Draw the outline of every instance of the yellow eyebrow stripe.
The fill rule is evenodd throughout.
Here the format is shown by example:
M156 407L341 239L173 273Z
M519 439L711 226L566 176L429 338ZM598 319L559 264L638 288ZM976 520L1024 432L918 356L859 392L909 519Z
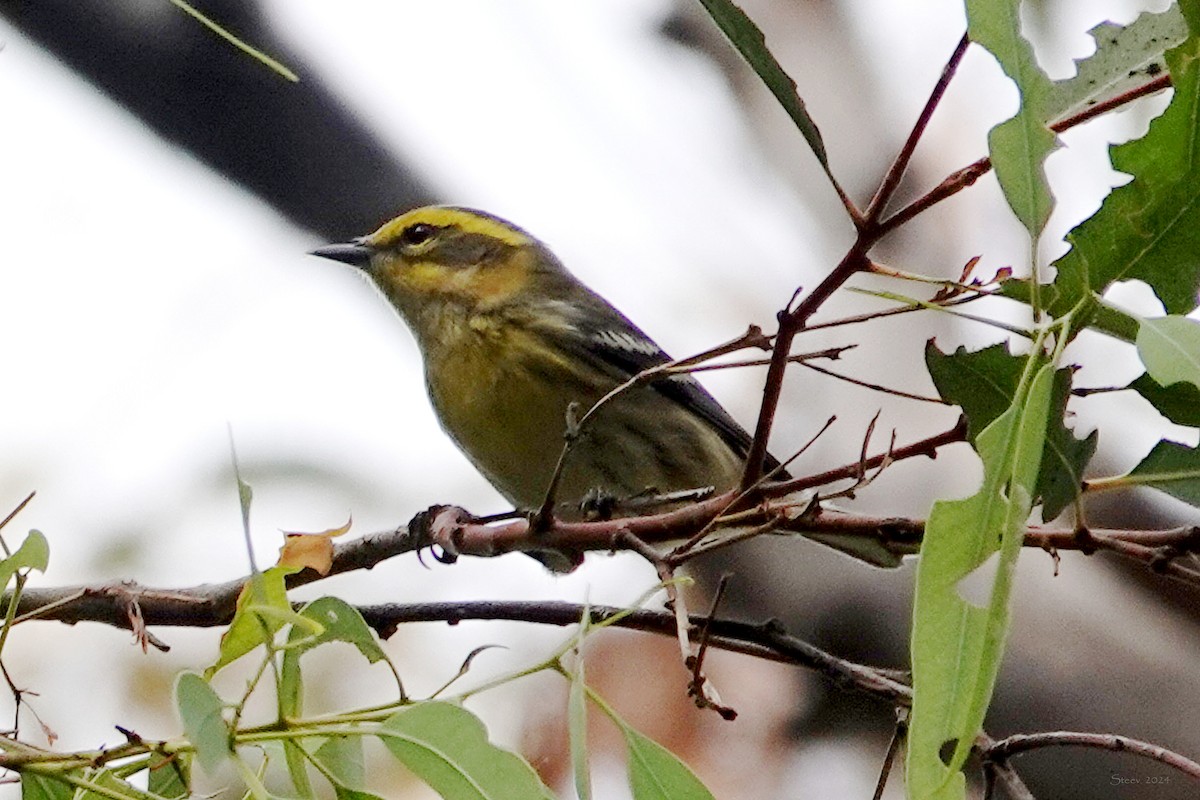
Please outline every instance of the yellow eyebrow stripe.
M528 247L534 240L529 235L509 223L482 213L449 206L431 206L411 211L385 224L367 238L368 243L375 246L385 246L396 239L403 230L414 224L423 223L438 227L455 227L464 232L482 235L496 239L515 248Z

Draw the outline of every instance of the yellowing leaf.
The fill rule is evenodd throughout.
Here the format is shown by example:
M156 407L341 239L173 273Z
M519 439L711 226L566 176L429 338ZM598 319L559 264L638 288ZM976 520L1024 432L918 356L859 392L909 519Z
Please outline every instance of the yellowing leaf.
M327 575L331 569L334 549L332 539L348 532L352 524L352 518L341 526L315 533L285 532L285 541L280 550L280 556L276 566L299 569L310 568L322 575Z

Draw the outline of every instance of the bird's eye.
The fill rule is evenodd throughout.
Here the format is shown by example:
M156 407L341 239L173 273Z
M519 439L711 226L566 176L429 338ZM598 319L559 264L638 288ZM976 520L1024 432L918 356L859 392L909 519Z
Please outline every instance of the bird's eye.
M425 223L416 223L407 227L400 233L399 240L402 245L409 246L416 246L424 243L433 237L436 232L436 228L432 225Z

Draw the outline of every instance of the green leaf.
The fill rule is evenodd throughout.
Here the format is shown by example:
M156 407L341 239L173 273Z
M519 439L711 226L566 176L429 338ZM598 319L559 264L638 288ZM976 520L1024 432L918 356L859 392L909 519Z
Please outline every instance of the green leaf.
M7 560L12 562L19 569L32 569L43 573L48 566L49 552L48 539L38 530L32 528L26 538L15 552Z
M184 672L178 677L175 687L175 700L187 737L196 750L196 756L204 770L211 773L232 755L231 733L223 715L224 706L221 700L202 676L193 672Z
M191 753L181 752L168 757L158 753L151 754L149 765L148 789L151 793L167 800L182 800L191 796L190 788L191 766Z
M293 739L285 739L281 741L283 747L285 763L294 789L300 797L309 798L315 796L312 783L308 774L308 762L309 756L301 742Z
M204 674L209 677L221 669L259 646L273 641L274 635L296 616L287 599L285 580L289 570L273 567L252 577L243 588L238 598L234 618L222 637L218 659Z
M980 433L975 442L985 471L981 490L969 499L936 502L929 518L918 564L912 644L914 698L907 757L908 796L925 800L946 800L965 797L965 779L960 771L979 731L992 694L1010 621L1009 602L1014 574L1043 453L1044 435L1053 401L1054 369L1049 363L1022 379L1011 406ZM996 568L985 607L976 607L959 596L959 585L997 553ZM939 754L946 742L954 742L953 756L944 764Z
M1200 448L1191 448L1178 443L1162 440L1151 451L1120 483L1127 485L1144 485L1157 489L1195 507L1200 507Z
M1200 2L1185 0L1180 5L1193 33L1184 44L1165 54L1175 91L1167 110L1153 121L1146 136L1111 148L1113 168L1133 176L1130 182L1113 190L1096 213L1067 235L1073 248L1055 263L1057 270L1049 312L1060 317L1085 299L1100 295L1115 282L1136 279L1149 284L1170 314L1183 314L1195 307L1200 284L1200 59L1200 42L1194 34L1200 20Z
M763 82L795 124L809 145L825 172L832 179L827 153L819 130L807 111L805 103L799 95L795 81L788 75L765 44L765 35L739 7L729 0L700 0L701 4L716 24Z
M628 751L629 779L634 800L713 800L713 795L694 774L691 769L666 748L623 723L621 728L625 738Z
M1077 74L1071 78L1055 82L1046 107L1047 121L1057 121L1081 112L1089 107L1116 97L1143 84L1150 78L1166 70L1165 51L1182 43L1188 34L1186 21L1176 5L1160 13L1143 12L1128 27L1109 22L1100 23L1089 31L1096 44L1096 51L1085 59L1077 61Z
M576 793L579 800L591 800L591 788L587 746L587 691L583 658L577 657L568 696L568 727L570 747ZM584 620L588 619L589 615L585 611Z
M1160 318L1143 320L1139 329L1136 343L1139 354L1147 369L1147 373L1159 384L1168 387L1181 381L1200 388L1200 323L1185 317L1168 316Z
M967 0L968 33L972 41L988 49L996 58L1006 75L1015 82L1021 96L1021 106L1015 116L993 128L989 134L989 152L999 183L1010 206L1033 237L1041 232L1052 210L1053 201L1046 179L1043 166L1045 159L1056 148L1056 138L1047 125L1047 107L1053 90L1051 82L1038 66L1031 45L1020 35L1019 0Z
M324 768L335 780L335 785L348 789L354 789L362 787L365 781L365 771L362 738L358 736L331 736L325 740L313 755L313 759L321 764Z
M1071 390L1072 369L1064 368L1055 372L1042 459L1035 488L1034 501L1042 504L1041 518L1047 522L1056 518L1077 499L1082 491L1085 470L1095 454L1098 444L1099 432L1095 429L1081 440L1064 423Z
M299 617L310 622L309 626L293 626L289 633L287 646L282 659L279 696L281 713L286 717L298 717L302 708L302 678L299 663L300 656L321 644L336 641L352 643L371 664L387 659L374 634L357 609L338 598L322 597L306 605L299 613Z
M91 786L85 787L76 787L75 800L144 800L157 800L159 799L115 776L111 770L103 769L99 770L90 770L82 777Z
M1010 354L1005 344L996 344L977 351L970 351L961 346L950 354L943 353L932 339L926 344L925 357L927 367L940 397L961 407L968 420L968 439L974 442L982 431L1010 407L1025 367L1026 358Z
M968 440L974 443L979 433L1010 407L1016 396L1027 358L1010 354L1002 343L972 353L961 347L950 354L943 354L932 341L926 346L926 364L940 396L961 407L968 420ZM1098 443L1098 431L1093 431L1083 439L1078 439L1064 422L1071 386L1072 370L1066 368L1056 371L1052 393L1052 402L1046 434L1046 443L1033 498L1043 504L1042 518L1048 521L1056 517L1077 498L1081 490L1084 470L1094 454Z
M349 788L336 784L334 786L336 800L384 800L380 796L366 791Z
M73 786L50 775L44 775L32 770L23 770L21 774L21 800L72 800L75 790ZM83 778L82 771L72 770L69 774L77 778Z
M1167 388L1154 381L1148 374L1144 373L1124 388L1135 390L1167 419L1176 424L1193 427L1200 427L1200 389L1190 383L1177 383Z
M44 534L37 530L31 530L15 552L10 556L0 561L0 589L7 586L17 572L21 570L35 569L44 572L48 564L49 552L49 546Z
M289 644L295 641L299 643L299 649L306 651L325 643L339 641L353 644L367 661L373 664L386 659L386 655L378 643L375 634L356 608L336 597L323 597L309 603L299 612L301 616L316 622L319 633L301 644L294 629Z
M530 765L512 752L498 748L488 741L486 730L477 717L459 706L444 702L432 701L412 706L395 714L382 723L379 734L384 744L396 758L446 800L554 800L554 795L540 780Z

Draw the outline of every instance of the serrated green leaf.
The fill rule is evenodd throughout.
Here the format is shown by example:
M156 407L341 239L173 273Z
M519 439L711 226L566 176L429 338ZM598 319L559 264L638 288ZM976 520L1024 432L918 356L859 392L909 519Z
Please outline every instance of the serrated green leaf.
M1025 357L1012 355L1004 344L997 344L975 351L970 351L961 346L951 353L943 353L931 339L926 345L925 356L927 368L940 396L944 399L962 408L968 423L968 440L974 442L980 433L1011 406L1026 363Z
M1155 488L1195 507L1200 507L1200 448L1191 448L1175 442L1162 440L1151 451L1120 483L1127 485L1143 485Z
M195 748L196 756L205 771L211 773L232 755L230 730L223 716L224 704L201 674L186 671L178 677L175 686L175 702L188 739Z
M627 744L629 780L634 800L713 800L713 795L694 774L691 769L666 748L623 723L621 728Z
M981 490L969 499L936 502L927 524L917 571L912 647L914 698L907 753L907 783L910 797L926 800L947 800L965 797L965 780L961 769L979 731L992 695L1010 621L1009 601L1016 564L1043 454L1044 435L1053 403L1054 369L1049 363L1022 380L1011 406L980 433L975 443L985 470ZM999 557L985 608L976 607L959 596L959 584L997 553ZM952 757L944 764L939 754L946 742L955 742Z
M148 789L151 793L167 800L183 800L191 796L190 786L191 770L191 753L181 752L168 757L158 753L152 754L149 762Z
M975 442L978 434L1003 413L1014 401L1028 358L1010 354L1002 343L971 352L961 347L950 354L943 354L932 341L926 347L927 367L941 397L961 407L968 420L968 441ZM1047 521L1056 518L1080 494L1084 471L1094 454L1098 443L1098 431L1079 440L1064 422L1071 386L1072 370L1065 368L1056 371L1042 463L1039 470L1034 499L1043 503L1042 517Z
M988 49L996 58L1005 74L1016 83L1021 96L1021 106L1015 116L993 128L989 134L989 153L998 181L1011 208L1032 236L1040 234L1052 210L1053 202L1043 167L1046 157L1056 148L1056 137L1047 125L1046 108L1053 89L1050 80L1038 66L1031 46L1021 35L1019 14L1020 0L967 0L968 33L972 41Z
M700 0L701 4L712 19L770 91L801 133L826 173L832 179L827 153L819 130L807 111L805 104L798 92L796 83L785 71L765 44L765 35L739 7L729 0Z
M1160 318L1142 320L1136 342L1137 349L1149 375L1162 386L1169 386L1183 381L1200 388L1200 323L1185 317L1168 316Z
M379 736L390 752L411 771L447 800L554 800L554 795L540 780L530 765L514 753L497 747L488 741L486 729L477 717L459 706L447 702L431 701L409 707L388 718L379 728Z
M1200 389L1189 383L1178 383L1166 388L1154 380L1148 374L1144 373L1124 388L1134 390L1154 406L1157 411L1173 423L1193 427L1200 427Z
M1096 51L1090 56L1077 62L1077 74L1071 78L1055 82L1046 107L1047 121L1056 121L1076 114L1095 104L1114 98L1145 83L1148 79L1166 70L1165 51L1182 43L1188 35L1187 23L1176 5L1160 13L1143 12L1129 25L1123 26L1107 21L1096 25L1089 32L1096 44Z
M1170 314L1184 314L1195 307L1200 284L1200 75L1200 41L1193 33L1182 45L1167 52L1166 58L1175 90L1170 104L1151 124L1145 137L1111 148L1113 168L1132 176L1132 181L1113 190L1096 213L1068 234L1072 249L1055 263L1057 270L1049 312L1062 317L1081 300L1100 295L1116 281L1138 279L1151 287ZM1200 4L1187 0L1179 5L1194 32L1200 19Z
M1040 502L1042 506L1041 516L1046 523L1056 518L1077 499L1082 491L1085 470L1095 454L1098 444L1099 431L1094 429L1082 439L1076 438L1075 433L1064 425L1071 390L1072 370L1066 367L1055 372L1042 459L1035 488L1034 502Z
M273 567L252 577L245 585L239 595L234 617L229 627L221 638L219 658L204 674L208 677L252 650L273 640L275 634L287 623L294 620L296 615L288 602L285 581L289 570Z

